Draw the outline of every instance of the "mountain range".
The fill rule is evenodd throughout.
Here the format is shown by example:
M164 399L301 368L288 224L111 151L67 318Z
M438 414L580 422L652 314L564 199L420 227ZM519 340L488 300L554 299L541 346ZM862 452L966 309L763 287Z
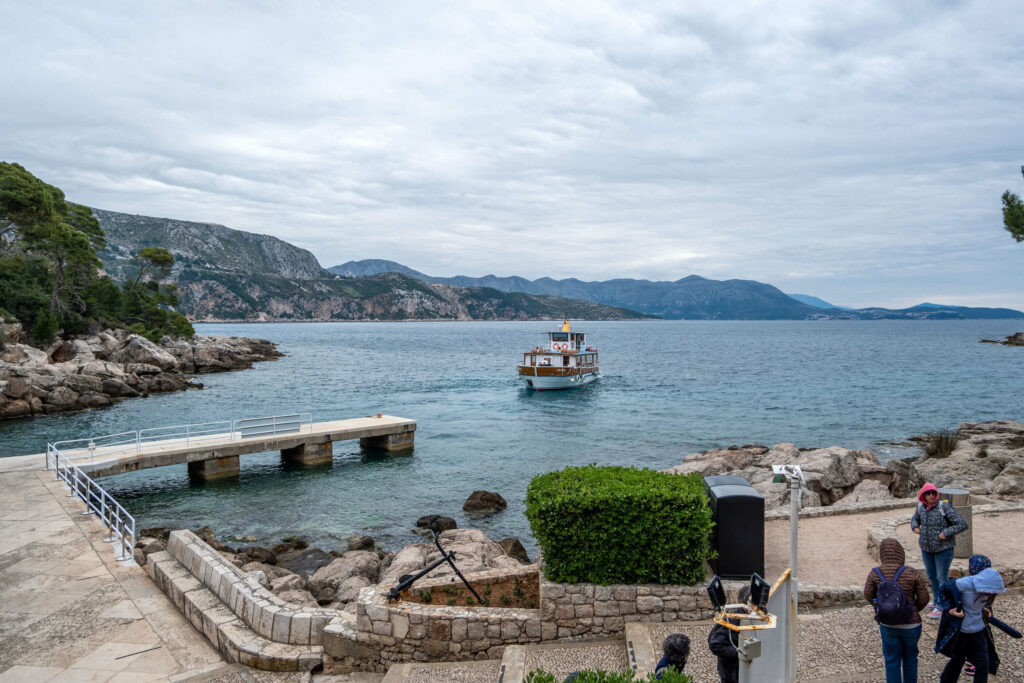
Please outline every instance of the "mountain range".
M927 304L899 310L879 308L845 309L808 295L788 295L771 285L750 280L714 280L692 275L672 282L620 279L597 282L566 279L483 276L433 277L392 261L378 259L354 261L324 269L311 252L274 237L232 229L222 225L143 216L93 209L107 237L108 248L100 254L104 271L120 281L134 275L132 255L145 246L165 247L176 257L170 280L178 285L179 309L192 320L394 320L415 319L510 320L571 318L616 320L646 318L733 320L1024 318L1024 313L1009 309L973 308Z
M106 235L108 247L100 254L104 271L118 281L134 276L133 254L148 246L167 248L176 259L169 280L178 286L179 310L193 320L364 320L451 319L466 320L589 319L618 320L654 317L590 301L501 291L484 287L457 287L433 285L401 273L384 271L365 277L347 277L326 272L310 252L273 237L245 232L214 224L148 217L93 209Z
M391 261L374 259L348 262L328 268L330 272L351 277L367 277L383 272L397 272L433 284L444 284L463 287L484 286L499 290L551 295L597 302L625 308L668 319L742 320L771 319L811 320L820 319L858 320L871 319L947 319L1024 318L1024 312L1004 308L979 308L925 304L903 309L870 308L854 309L835 307L820 299L806 295L788 295L772 285L750 280L713 280L693 275L674 281L654 281L631 279L618 279L596 282L586 282L574 278L559 280L548 278L529 280L519 277L500 277L492 275L477 278L464 276L448 277L433 277Z

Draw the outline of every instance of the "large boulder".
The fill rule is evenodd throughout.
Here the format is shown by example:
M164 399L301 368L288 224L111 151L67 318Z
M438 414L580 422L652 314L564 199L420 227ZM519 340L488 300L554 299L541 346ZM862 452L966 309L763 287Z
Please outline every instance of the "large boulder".
M349 551L329 564L317 570L308 580L308 585L311 592L319 598L320 592L325 588L331 588L336 595L340 592L345 581L351 577L358 576L366 580L368 584L376 582L380 572L381 560L376 553L365 551Z
M472 493L463 505L463 510L469 512L481 514L492 514L507 508L507 503L503 497L496 493L482 490L477 490Z
M45 351L23 344L15 343L13 344L7 344L0 352L0 361L28 368L32 368L44 366L49 363L49 358Z
M433 545L421 544L411 544L404 547L395 554L387 568L379 579L380 585L392 586L398 583L400 577L407 574L415 574L427 566L426 558L434 549Z
M837 502L842 505L859 503L892 500L893 498L887 486L882 482L870 479L865 479L855 486L851 492Z
M322 550L315 548L309 548L300 550L291 550L277 556L277 566L285 568L291 571L304 576L311 576L321 568L330 564L335 560L334 556Z
M132 335L123 346L112 354L112 359L125 364L132 363L151 365L163 370L172 370L177 368L178 363L175 357L154 343L138 335Z
M453 518L435 514L420 517L416 523L417 528L429 529L438 533L457 528L457 523Z
M524 547L518 538L512 537L502 539L497 542L506 554L524 564L530 564L531 561Z
M487 537L482 531L475 529L456 529L443 532L439 538L442 548L447 552L456 552L455 562L461 572L467 573L499 568L511 569L520 567L519 561L507 555L501 546ZM443 563L431 573L432 578L455 574L448 563ZM442 557L436 547L431 547L425 558L425 564L429 565Z

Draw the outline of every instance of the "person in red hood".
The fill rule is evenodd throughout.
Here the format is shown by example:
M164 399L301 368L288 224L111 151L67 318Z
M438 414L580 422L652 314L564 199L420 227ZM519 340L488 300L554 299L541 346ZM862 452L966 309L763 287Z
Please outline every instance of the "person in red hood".
M948 579L948 574L954 552L954 535L967 529L967 524L946 500L940 500L938 489L931 483L925 483L919 493L919 503L911 520L911 527L914 533L919 534L919 544L925 569L931 585L932 602L928 605L931 610L926 616L935 620L942 616L942 611L934 602L938 596L939 586Z

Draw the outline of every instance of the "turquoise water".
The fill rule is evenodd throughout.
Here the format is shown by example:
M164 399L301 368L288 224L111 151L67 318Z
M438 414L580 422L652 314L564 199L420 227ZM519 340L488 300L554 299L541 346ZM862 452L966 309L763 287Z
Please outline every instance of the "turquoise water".
M327 549L340 546L349 535L369 533L391 548L420 539L410 531L419 515L438 513L485 530L493 539L516 534L533 551L522 503L528 479L539 472L590 462L664 468L680 463L687 453L734 444L793 442L802 447L837 445L872 448L884 458L909 454L908 449L880 444L967 421L1024 418L1024 349L977 343L980 338L1002 338L1021 329L1021 321L597 322L576 324L601 351L602 381L577 391L534 393L521 389L513 370L521 352L540 343L552 323L328 323L196 325L199 334L255 336L277 341L286 357L248 371L199 376L206 389L124 402L110 409L6 423L0 426L0 454L15 455L43 451L46 442L155 426L307 411L318 421L384 413L417 419L416 446L411 455L389 456L361 453L358 442L337 442L333 468L306 469L282 464L277 453L244 455L239 480L204 484L189 481L184 465L106 478L103 483L144 525L211 526L220 534L252 535L268 542L285 535L303 534ZM485 519L468 519L460 507L474 489L496 490L510 502L507 511Z

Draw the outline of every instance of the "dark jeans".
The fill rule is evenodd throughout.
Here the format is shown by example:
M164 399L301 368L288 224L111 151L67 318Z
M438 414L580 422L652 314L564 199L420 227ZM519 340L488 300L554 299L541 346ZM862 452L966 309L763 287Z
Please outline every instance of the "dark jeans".
M918 644L922 631L921 625L908 629L891 628L885 625L880 625L883 654L885 662L886 683L916 683L918 668Z
M972 634L959 633L954 641L953 655L941 674L940 683L957 683L965 660L969 660L976 668L974 679L975 683L987 683L989 669L988 644L985 632L971 633Z
M949 569L953 559L954 549L951 549L937 553L933 553L922 550L922 557L926 572L931 585L932 597L933 602L938 602L938 596L939 586L949 579Z

